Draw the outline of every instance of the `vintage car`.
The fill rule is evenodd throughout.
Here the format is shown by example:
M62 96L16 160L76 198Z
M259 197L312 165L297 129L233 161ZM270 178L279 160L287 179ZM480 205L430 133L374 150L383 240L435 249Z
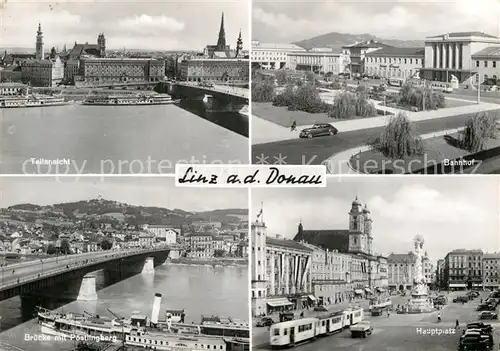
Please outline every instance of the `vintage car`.
M354 325L350 326L351 336L353 338L361 337L364 338L368 335L372 335L373 328L370 322L368 321L362 321Z

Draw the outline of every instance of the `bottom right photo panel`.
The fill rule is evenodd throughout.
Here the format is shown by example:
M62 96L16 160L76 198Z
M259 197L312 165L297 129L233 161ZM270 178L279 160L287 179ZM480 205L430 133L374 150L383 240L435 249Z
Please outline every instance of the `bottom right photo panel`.
M499 179L494 177L354 177L330 178L326 188L253 189L251 195L252 208L251 241L251 282L252 350L287 348L299 351L332 350L360 351L433 350L498 350L500 342L500 325L498 318L500 299L500 204Z

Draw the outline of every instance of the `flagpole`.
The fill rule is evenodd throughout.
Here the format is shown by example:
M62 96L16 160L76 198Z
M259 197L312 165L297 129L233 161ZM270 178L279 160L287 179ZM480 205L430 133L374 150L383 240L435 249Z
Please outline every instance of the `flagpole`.
M261 223L265 224L264 223L263 214L263 202L261 202L261 212L260 210L261 216Z

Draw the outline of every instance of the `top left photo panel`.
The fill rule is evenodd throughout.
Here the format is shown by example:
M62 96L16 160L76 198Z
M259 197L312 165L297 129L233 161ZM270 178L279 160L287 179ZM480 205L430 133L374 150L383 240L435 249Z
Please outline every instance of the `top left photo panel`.
M53 1L1 0L0 9L0 174L102 174L173 174L177 163L206 164L249 164L249 17L250 5L248 0L229 0L216 2L212 0L182 1L161 0L151 1L79 0Z

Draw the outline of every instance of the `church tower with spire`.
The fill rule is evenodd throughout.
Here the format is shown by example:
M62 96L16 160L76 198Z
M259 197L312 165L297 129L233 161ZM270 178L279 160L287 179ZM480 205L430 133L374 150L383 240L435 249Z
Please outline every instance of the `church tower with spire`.
M225 51L226 49L226 40L225 36L224 19L224 13L222 13L220 27L217 44L217 48L216 51Z
M41 27L41 23L39 22L36 39L36 59L40 60L44 59L44 52L43 33Z
M241 29L237 40L236 49L236 53L235 57L238 58L240 58L244 56L243 53L243 42L241 33Z

